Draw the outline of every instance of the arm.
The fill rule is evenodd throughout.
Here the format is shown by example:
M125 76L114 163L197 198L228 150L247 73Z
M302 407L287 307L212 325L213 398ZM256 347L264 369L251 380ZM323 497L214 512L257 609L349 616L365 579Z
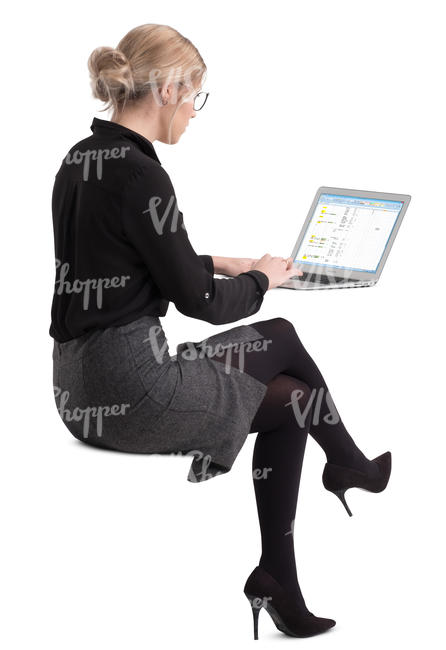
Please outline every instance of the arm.
M214 268L214 273L221 274L234 277L244 272L250 271L254 263L258 261L257 259L251 258L228 257L212 256ZM212 257L210 256L198 256L201 257Z
M256 270L247 271L234 278L215 279L213 257L206 255L197 255L189 240L182 213L178 208L175 193L167 172L160 166L150 165L134 170L123 191L121 215L123 235L140 254L152 278L164 298L173 302L178 310L185 315L216 324L230 323L254 314L259 310L269 285L269 279L263 272Z

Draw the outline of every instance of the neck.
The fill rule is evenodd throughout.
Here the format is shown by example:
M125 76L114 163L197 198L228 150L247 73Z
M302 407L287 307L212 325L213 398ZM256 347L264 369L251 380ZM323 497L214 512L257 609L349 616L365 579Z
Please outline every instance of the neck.
M129 108L119 114L113 113L111 121L126 127L138 133L143 136L152 143L158 139L159 131L159 126L156 112L137 109Z

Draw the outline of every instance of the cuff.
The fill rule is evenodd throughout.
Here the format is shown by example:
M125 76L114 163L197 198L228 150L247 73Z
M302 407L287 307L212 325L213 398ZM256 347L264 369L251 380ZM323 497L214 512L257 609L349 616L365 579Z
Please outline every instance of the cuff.
M258 270L252 270L239 275L248 275L253 276L261 290L263 296L269 288L269 280L268 276L264 273Z
M214 275L214 265L213 260L211 255L198 255L198 257L203 261L204 265L208 272L212 275Z

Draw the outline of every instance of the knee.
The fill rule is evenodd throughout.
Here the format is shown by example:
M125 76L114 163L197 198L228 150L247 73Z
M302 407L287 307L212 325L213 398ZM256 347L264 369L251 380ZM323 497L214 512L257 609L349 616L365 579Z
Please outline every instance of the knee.
M291 336L297 336L296 331L292 322L285 318L281 317L276 317L263 322L267 324L269 330L281 338L285 338Z
M270 322L276 324L276 325L285 329L288 328L288 329L293 328L294 330L294 327L292 323L288 319L281 317L277 317L270 319Z
M300 341L299 337L294 326L292 322L285 318L281 317L277 317L270 320L272 321L275 330L279 335L283 339L291 339L294 341Z
M250 324L264 336L271 338L276 338L280 340L286 341L287 339L292 340L299 340L297 333L292 322L282 317L276 317L274 318L255 322Z

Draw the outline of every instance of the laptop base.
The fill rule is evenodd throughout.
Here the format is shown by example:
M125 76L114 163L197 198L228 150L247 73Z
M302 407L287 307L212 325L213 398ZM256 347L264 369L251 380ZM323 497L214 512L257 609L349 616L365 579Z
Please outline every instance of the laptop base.
M275 288L280 288L296 290L311 290L334 289L339 289L363 287L367 287L374 286L377 282L376 280L368 281L352 281L320 283L315 281L312 282L299 280L289 280Z

